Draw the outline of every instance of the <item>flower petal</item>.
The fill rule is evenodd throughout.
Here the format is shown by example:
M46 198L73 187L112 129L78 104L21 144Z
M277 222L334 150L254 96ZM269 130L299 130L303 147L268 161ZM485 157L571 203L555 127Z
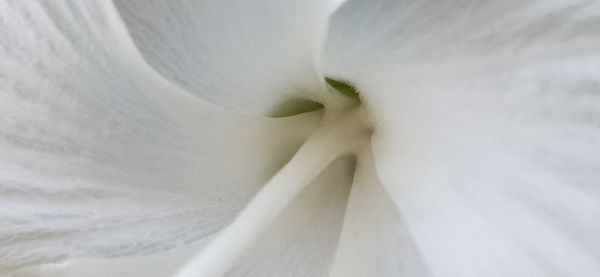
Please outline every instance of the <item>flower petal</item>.
M330 276L407 276L418 277L430 275L421 260L420 255L416 249L411 235L407 230L405 225L394 204L385 190L381 185L375 171L371 148L367 147L359 156L346 211L344 222Z
M7 277L103 277L109 276L126 277L159 277L172 276L175 271L181 266L203 246L207 240L206 239L188 245L157 254L141 257L131 257L107 259L78 259L70 260L57 264L46 264L29 267L10 273Z
M302 192L279 217L275 223L241 255L237 263L228 274L232 276L293 276L326 276L329 271L333 259L342 224L354 167L354 159L343 158L335 161L317 177L313 183Z
M267 114L289 98L311 98L318 101L319 95L314 93L323 90L321 73L316 64L322 48L326 20L338 1L329 0L291 1L266 0L252 1L214 1L210 0L194 1L183 0L171 1L127 1L116 2L138 47L148 62L162 74L201 98L220 105L243 110L247 112Z
M377 170L381 180L399 209L425 263L435 276L594 276L600 274L600 194L597 188L600 170L600 95L597 90L600 85L600 41L598 3L589 1L528 1L520 3L465 1L442 4L435 1L400 2L396 1L381 2L374 8L369 1L350 1L334 18L330 49L342 44L349 47L341 53L328 52L328 75L342 76L354 83L360 91L364 103L374 114L377 130L373 143ZM362 41L352 44L351 35L365 34ZM369 13L363 12L368 4Z
M232 276L279 276L283 274L287 276L326 276L328 272L338 239L354 166L354 162L349 159L339 159L322 172L308 188L280 215L278 220L245 252L228 274ZM100 277L104 276L151 277L172 276L208 239L188 246L151 256L138 258L127 258L103 260L95 259L87 259L75 260L56 265L45 265L28 268L14 273L11 277Z
M227 224L270 176L290 157L318 122L319 114L314 113L283 119L271 119L260 117L242 117L201 102L166 81L148 67L135 49L111 1L5 1L0 4L0 192L0 270L9 270L36 263L57 261L72 257L111 257L159 252L201 238Z

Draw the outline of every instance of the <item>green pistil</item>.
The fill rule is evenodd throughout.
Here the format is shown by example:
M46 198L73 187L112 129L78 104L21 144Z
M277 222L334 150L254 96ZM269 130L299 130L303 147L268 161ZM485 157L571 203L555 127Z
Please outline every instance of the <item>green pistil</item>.
M296 98L292 98L279 103L267 114L272 117L285 117L292 116L303 113L310 112L324 108L324 104L306 99ZM325 77L325 81L338 92L346 97L350 98L357 103L361 103L360 95L353 85L352 85L347 82Z
M332 79L327 77L325 77L326 82L332 87L345 96L355 99L355 100L360 102L360 99L359 94L355 88L351 85L346 82Z
M289 99L282 102L277 105L273 108L269 114L272 117L286 117L317 110L325 108L323 104L313 101L305 99Z

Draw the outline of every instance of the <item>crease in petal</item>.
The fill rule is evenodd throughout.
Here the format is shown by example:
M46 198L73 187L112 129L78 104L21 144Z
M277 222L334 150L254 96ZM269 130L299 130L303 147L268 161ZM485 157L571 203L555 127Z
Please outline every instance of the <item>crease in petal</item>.
M395 205L378 179L375 169L370 145L367 145L359 154L346 210L342 229L329 276L409 276L420 277L431 276L421 259L420 255L414 244L413 239Z
M283 212L279 215L277 220L248 247L228 272L227 276L271 276L284 274L288 276L327 276L332 263L341 229L355 162L353 158L344 157L335 161L318 176L309 186L305 188Z

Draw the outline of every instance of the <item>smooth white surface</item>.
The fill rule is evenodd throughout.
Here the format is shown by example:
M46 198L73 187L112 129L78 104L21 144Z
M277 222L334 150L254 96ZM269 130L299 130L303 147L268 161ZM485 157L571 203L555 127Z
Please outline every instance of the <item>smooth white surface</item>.
M191 256L205 245L206 240L211 238L211 235L204 240L200 240L175 249L170 250L147 256L115 258L111 259L77 259L69 260L56 264L44 264L25 268L2 276L13 277L108 277L161 277L170 276L186 263L190 256Z
M324 87L320 64L328 18L340 1L320 0L289 1L271 0L246 1L242 0L173 0L169 1L153 0L127 0L115 2L137 45L148 62L162 74L201 98L242 112L268 114L276 104L291 97L321 99Z
M330 269L338 243L338 239L342 226L355 163L354 158L344 157L335 161L318 176L310 186L306 187L280 215L275 222L259 235L240 256L234 265L224 276L279 276L283 275L292 276L326 276Z
M340 159L335 161L327 168L278 216L276 221L270 226L245 250L227 275L232 276L266 276L279 275L285 271L287 275L304 276L317 276L326 275L331 265L342 223L355 163L352 159ZM160 277L171 276L189 261L214 235L204 240L166 252L144 257L112 259L80 259L67 261L63 263L29 267L14 273L9 277L101 277L111 276L126 277Z
M412 237L397 209L378 179L374 166L371 145L367 144L360 151L344 218L342 230L329 276L337 277L370 276L398 276L427 277L432 276L423 263L419 252L414 245Z
M3 1L0 5L0 169L0 270L10 270L21 266L80 257L108 257L148 255L186 244L210 234L226 224L295 151L314 127L320 117L318 113L287 119L271 119L238 115L198 101L167 82L145 65L131 43L114 7L107 1Z
M221 231L217 236L176 275L177 277L210 276L221 276L229 270L239 256L277 217L316 176L321 172L334 160L343 155L355 154L354 150L368 140L370 133L357 111L353 109L349 111L343 110L331 116L326 115L326 119L313 133L288 163L270 179L232 223Z
M358 88L376 131L372 141L375 169L381 188L362 158L350 197L338 181L347 182L347 170L324 171L323 183L316 182L291 202L278 218L264 206L256 209L272 219L239 245L239 259L216 266L231 275L348 275L517 276L600 276L600 149L599 40L600 2L579 0L484 1L387 1L349 0L332 18L326 43L322 41L328 16L335 5L317 1L282 1L236 2L221 1L117 2L118 10L108 1L6 1L0 2L0 238L0 270L10 270L27 265L74 258L61 265L45 265L20 271L21 276L86 276L170 274L204 245L198 241L226 225L313 131L322 114L316 113L278 120L254 116L239 116L238 112L265 113L285 95L321 98L323 75L350 82ZM202 102L197 97L234 109L230 112ZM109 260L75 258L124 256ZM164 253L158 253L182 245L188 246ZM324 209L322 218L314 208Z
M373 142L376 169L383 186L389 191L403 218L425 265L436 276L595 276L600 274L600 194L598 188L600 177L600 85L600 29L600 3L593 1L456 1L444 3L437 1L349 1L333 18L325 64L327 74L354 80L378 126Z

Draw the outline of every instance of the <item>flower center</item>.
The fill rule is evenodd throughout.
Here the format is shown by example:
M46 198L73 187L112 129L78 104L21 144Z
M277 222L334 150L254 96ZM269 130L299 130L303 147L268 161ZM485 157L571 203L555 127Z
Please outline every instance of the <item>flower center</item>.
M273 176L255 197L233 222L219 233L216 238L212 241L178 273L176 277L209 276L221 276L229 269L235 260L243 251L265 228L269 226L296 196L333 161L343 155L356 155L362 146L368 142L372 132L364 118L364 113L360 105L360 97L354 88L342 82L327 78L327 82L333 89L330 93L321 124L315 130L293 157L278 173Z

